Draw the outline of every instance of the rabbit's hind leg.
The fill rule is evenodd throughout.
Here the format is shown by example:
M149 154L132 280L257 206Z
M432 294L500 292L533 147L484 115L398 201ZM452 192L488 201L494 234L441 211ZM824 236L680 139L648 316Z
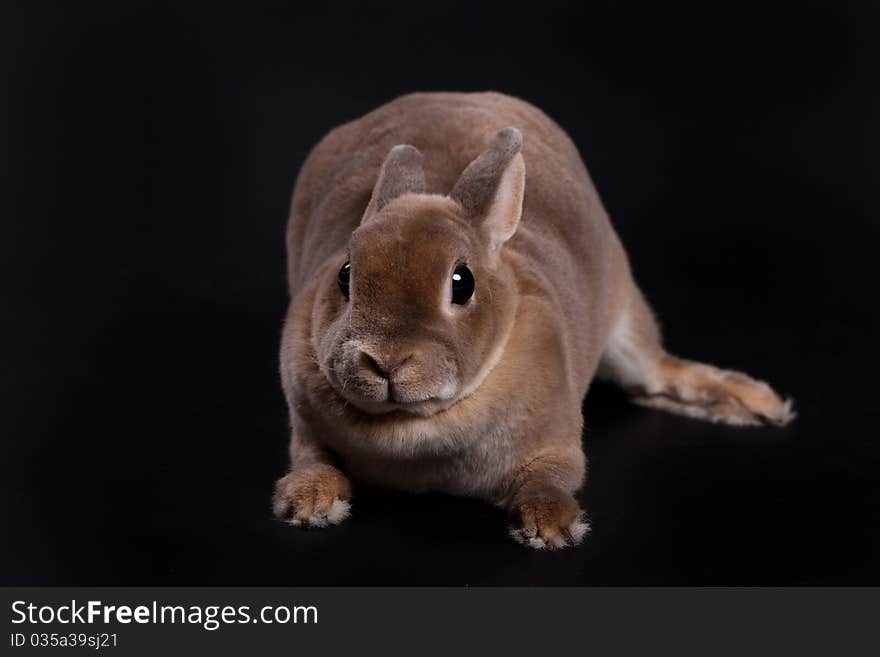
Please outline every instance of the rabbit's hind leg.
M649 307L638 289L632 283L629 294L604 350L598 374L619 384L629 393L635 403L699 419L741 426L786 425L795 417L791 400L784 400L765 383L740 372L720 369L711 365L685 360L666 353L662 346L658 327Z

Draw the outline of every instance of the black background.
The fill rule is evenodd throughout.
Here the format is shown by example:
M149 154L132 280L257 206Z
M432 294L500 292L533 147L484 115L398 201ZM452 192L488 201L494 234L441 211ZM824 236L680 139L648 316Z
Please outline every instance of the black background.
M270 6L109 3L5 3L0 24L0 277L1 584L880 584L877 410L878 150L878 11L869 4L571 3L506 3L492 7L474 2L409 3L406 8L290 2ZM751 372L796 398L800 417L787 429L737 429L714 426L630 406L615 389L596 384L585 402L590 478L580 497L594 521L594 535L579 550L534 554L506 538L504 512L472 500L358 490L351 521L326 531L301 531L270 518L270 488L286 467L286 413L277 376L276 351L285 304L283 233L292 181L308 149L329 129L409 90L501 90L531 100L557 119L576 141L631 256L638 279L662 320L672 352Z

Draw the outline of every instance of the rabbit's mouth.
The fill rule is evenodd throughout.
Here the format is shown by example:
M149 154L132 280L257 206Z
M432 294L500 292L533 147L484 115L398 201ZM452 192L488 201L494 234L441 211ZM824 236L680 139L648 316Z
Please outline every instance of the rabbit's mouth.
M334 390L349 404L369 414L383 414L399 411L422 416L431 415L447 408L457 400L459 389L457 373L453 364L442 359L429 365L416 353L395 361L393 366L384 365L389 359L380 360L366 355L361 345L348 342L336 358L332 358L321 369Z
M453 382L448 382L439 387L419 385L407 385L391 380L365 380L359 377L343 379L335 376L329 378L336 392L347 402L364 412L373 415L385 414L400 411L415 415L424 416L432 415L446 409L456 401L457 386Z

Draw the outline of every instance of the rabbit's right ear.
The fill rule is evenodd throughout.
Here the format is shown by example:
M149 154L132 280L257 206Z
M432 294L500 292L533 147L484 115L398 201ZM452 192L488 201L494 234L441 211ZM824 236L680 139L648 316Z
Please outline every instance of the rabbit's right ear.
M423 193L425 189L425 178L422 165L423 157L421 151L410 145L402 144L392 148L383 163L369 203L362 218L362 224L372 218L394 199L406 193Z

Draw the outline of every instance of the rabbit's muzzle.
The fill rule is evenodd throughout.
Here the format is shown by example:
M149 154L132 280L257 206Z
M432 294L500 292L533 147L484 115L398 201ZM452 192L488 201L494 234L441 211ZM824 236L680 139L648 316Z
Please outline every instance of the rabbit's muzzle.
M406 345L391 345L369 344L357 339L350 339L342 343L341 347L331 359L329 370L331 383L340 395L359 408L371 413L382 413L394 410L405 410L420 414L428 414L452 403L459 389L457 369L453 360L442 354L442 346L421 346L417 349Z

